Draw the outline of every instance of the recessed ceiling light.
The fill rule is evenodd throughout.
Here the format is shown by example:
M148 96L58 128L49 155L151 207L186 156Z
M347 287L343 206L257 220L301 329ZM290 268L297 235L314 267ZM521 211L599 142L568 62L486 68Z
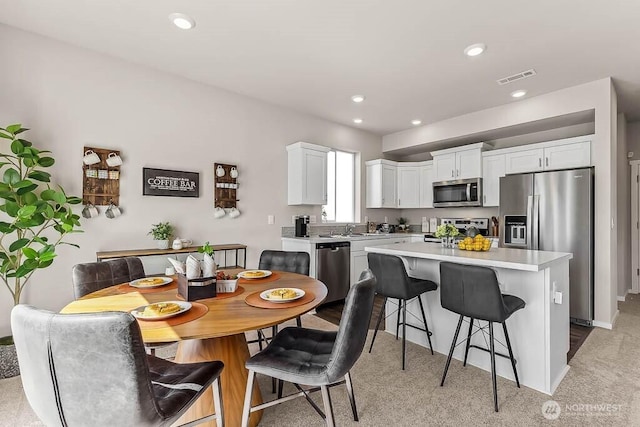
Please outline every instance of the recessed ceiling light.
M514 98L520 98L526 95L527 91L525 90L517 90L513 92L512 91L511 96Z
M359 124L363 123L363 119L359 118L354 118L353 121L355 124Z
M418 119L415 119L411 121L411 124L415 126L419 125L423 122L422 121Z
M184 14L180 13L173 13L169 15L169 20L176 26L181 29L186 30L192 29L195 25L195 21L190 17Z
M351 98L354 103L360 103L364 101L365 100L365 96L361 95L353 95Z
M474 57L479 55L483 53L486 49L486 45L482 43L478 43L469 46L464 49L465 56L466 55L470 57Z

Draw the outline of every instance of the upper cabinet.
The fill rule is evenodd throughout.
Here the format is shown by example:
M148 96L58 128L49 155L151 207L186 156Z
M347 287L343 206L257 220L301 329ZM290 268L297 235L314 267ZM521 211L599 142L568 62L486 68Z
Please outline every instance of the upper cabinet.
M506 166L506 174L510 174L545 171L550 170L566 169L591 166L591 143L592 135L572 138L513 148L498 151L505 154Z
M433 161L429 161L427 162L423 162L423 164L420 168L420 208L433 208L433 187L432 185L434 181L434 170Z
M287 146L288 158L288 205L322 205L327 203L327 154L330 150L330 148L303 142L299 142Z
M482 176L482 150L487 146L483 143L477 143L459 147L431 152L433 159L434 181L442 181L477 178Z
M483 155L482 163L483 179L483 206L487 207L494 206L499 206L500 195L499 190L500 190L499 181L500 177L505 176L505 154L494 154L490 152L485 152Z
M420 167L401 163L398 163L397 168L398 192L398 199L397 208L416 208L420 207L420 186L421 182L420 177Z
M389 160L378 159L366 162L366 208L393 208L397 207L397 163Z

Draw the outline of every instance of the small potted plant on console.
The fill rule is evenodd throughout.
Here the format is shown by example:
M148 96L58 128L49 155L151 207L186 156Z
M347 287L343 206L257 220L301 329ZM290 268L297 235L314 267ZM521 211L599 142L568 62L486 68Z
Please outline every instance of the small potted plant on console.
M168 222L160 222L160 223L152 225L152 228L148 234L152 235L153 239L156 240L157 248L160 249L169 249L169 241L171 236L173 232L173 226Z

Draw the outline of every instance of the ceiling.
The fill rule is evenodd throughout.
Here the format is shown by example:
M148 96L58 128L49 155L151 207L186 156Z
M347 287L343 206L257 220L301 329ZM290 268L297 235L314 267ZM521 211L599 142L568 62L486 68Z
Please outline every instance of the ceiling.
M618 92L619 110L627 113L629 120L640 120L640 24L640 2L632 0L587 1L581 0L539 0L527 2L449 0L445 1L405 0L108 0L0 0L0 22L272 103L382 135L412 127L410 120L418 118L425 124L511 102L510 92L526 88L528 97L611 76ZM179 30L168 21L169 13L184 12L196 20L196 27L189 31ZM538 72L536 76L500 87L495 80L532 68ZM462 54L465 46L481 42L488 46L486 53L472 59ZM356 93L367 96L363 104L354 104L349 98ZM363 124L353 125L352 118L363 118Z

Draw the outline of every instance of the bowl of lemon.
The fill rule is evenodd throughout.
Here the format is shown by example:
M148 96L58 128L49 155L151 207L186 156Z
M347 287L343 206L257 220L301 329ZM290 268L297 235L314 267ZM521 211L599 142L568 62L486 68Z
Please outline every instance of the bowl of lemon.
M487 238L479 234L474 237L467 237L462 240L458 243L458 248L462 250L475 251L487 251L491 250L492 240Z

